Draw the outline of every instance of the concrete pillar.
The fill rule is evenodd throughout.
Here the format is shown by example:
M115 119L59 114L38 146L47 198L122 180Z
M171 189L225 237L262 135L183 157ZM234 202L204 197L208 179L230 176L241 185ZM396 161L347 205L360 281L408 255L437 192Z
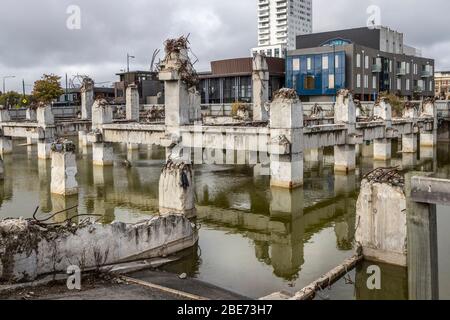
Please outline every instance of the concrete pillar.
M334 147L334 159L335 163L334 168L335 173L339 174L340 173L347 174L354 171L356 168L356 154L355 145L342 145Z
M437 145L437 130L433 131L420 133L419 137L420 139L420 146L423 147L430 147L432 148Z
M92 145L92 143L88 141L88 136L87 132L83 131L79 131L78 135L79 141L79 145L82 147L84 147Z
M51 159L51 143L47 140L43 139L45 140L39 140L37 146L38 155L38 159L47 160L47 159Z
M93 164L99 166L112 166L114 162L113 148L111 143L93 143L92 147L93 157Z
M372 158L374 154L373 145L372 143L368 144L366 143L364 143L360 145L361 151L361 156L365 158Z
M34 142L34 139L30 137L28 137L26 138L27 142L27 146L31 146Z
M195 200L195 196L194 175L192 165L181 162L173 162L169 160L166 164L162 171L159 183L159 208L160 214L183 214L189 218L196 217Z
M37 114L36 109L32 108L27 108L26 113L26 120L32 122L36 122L37 120Z
M39 159L38 162L38 171L39 183L40 187L39 190L40 210L45 213L48 213L52 211L51 194L50 190L51 178L51 170L49 162L45 160Z
M93 179L94 185L99 186L106 186L114 187L114 181L113 174L114 176L113 170L114 170L112 166L94 166L93 169Z
M37 108L37 121L39 126L44 128L47 126L53 126L55 123L54 116L52 111L52 107L49 105L44 105L46 106L41 106Z
M127 150L139 150L139 144L133 143L128 143L127 146Z
M321 148L317 148L313 149L310 149L309 152L310 161L313 165L318 165L323 164L323 158L324 160L323 153L323 149Z
M281 89L275 96L270 108L270 136L271 140L269 144L271 175L271 186L293 189L303 185L303 109L302 104L294 89Z
M272 187L271 190L270 213L271 219L275 220L280 219L295 219L303 217L304 201L304 192L302 188L298 188L293 190L289 190L284 188Z
M375 139L373 148L374 154L374 160L381 160L383 161L391 159L392 155L392 148L391 141L392 140L384 138L386 139Z
M336 98L334 120L335 124L344 124L347 129L347 136L349 137L356 134L356 107L353 101L353 97L349 90L340 90ZM334 147L335 171L337 173L341 173L348 174L356 169L356 149L355 144L350 144L348 143L344 145L339 145Z
M7 154L11 154L13 149L12 140L12 138L10 137L6 137L2 136L4 137L0 137L0 154L4 155Z
M170 52L166 47L166 56L164 66L159 74L160 81L164 81L165 89L165 122L168 131L177 130L178 127L190 123L189 114L189 103L190 99L189 88L190 85L183 81L183 75L180 71L181 65L187 65L188 70L184 72L189 73L193 69L190 62L187 49L182 48L177 52Z
M382 262L395 265L406 266L407 258L407 250L406 246L407 238L407 231L406 222L407 218L406 209L406 198L403 188L386 183L374 183L368 179L364 179L361 184L360 194L357 203L356 231L355 240L360 243L366 260Z
M139 115L140 117L139 110L140 107L139 102L139 94L137 85L133 84L130 84L126 89L126 119L129 121L139 122Z
M266 106L269 101L269 70L265 55L257 54L253 59L253 71L252 75L253 89L253 121L269 121L269 113L267 109L266 111Z
M4 109L4 106L0 106L0 123L5 122L10 122L11 120L9 112L7 109Z
M85 78L82 85L81 90L81 119L84 120L91 120L92 118L92 112L94 101L94 82L93 80L89 78Z
M75 149L75 145L71 142L59 143L55 142L52 146L52 157L51 180L51 193L59 195L68 196L78 194L78 183L76 179L77 169Z
M351 174L347 175L335 175L334 178L334 192L335 196L347 196L354 192L356 188L356 175L354 174Z
M402 152L405 153L416 153L418 148L417 143L417 135L413 133L411 134L406 134L402 135Z
M408 169L413 169L417 164L417 154L415 153L403 153L402 156L402 168L403 170Z
M101 130L103 124L109 124L113 123L113 113L112 106L108 105L108 102L104 99L97 99L94 103L92 110L92 131L99 130Z

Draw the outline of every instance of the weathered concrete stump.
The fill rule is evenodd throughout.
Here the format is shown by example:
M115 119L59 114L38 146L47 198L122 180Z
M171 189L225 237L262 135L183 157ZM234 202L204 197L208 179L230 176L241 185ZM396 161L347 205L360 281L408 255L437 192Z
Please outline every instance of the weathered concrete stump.
M114 158L113 147L111 143L93 143L92 147L93 157L93 164L99 166L112 166L114 163Z
M79 139L79 145L82 147L84 147L92 145L92 144L88 139L88 133L84 131L79 131L78 135Z
M92 110L92 131L101 130L103 124L109 124L113 123L113 108L108 103L105 99L97 99L94 103Z
M38 125L44 128L48 126L54 126L55 122L54 117L52 110L52 107L49 105L42 105L37 108L37 119Z
M36 122L37 120L37 114L36 109L32 108L27 108L26 113L26 120L32 122Z
M356 107L354 103L352 95L349 90L340 90L338 93L335 106L334 122L337 124L344 124L347 129L347 137L355 136L356 128ZM356 143L351 142L349 138L345 145L338 145L334 147L335 168L335 172L347 174L355 170L356 166Z
M194 175L192 166L183 162L173 162L169 160L166 164L162 171L159 183L159 210L161 214L174 213L182 214L189 218L196 217L195 200Z
M270 108L270 136L271 140L269 144L271 179L271 186L292 189L303 186L303 107L295 91L291 89L281 89L275 95Z
M253 121L265 121L269 120L269 113L266 107L269 101L269 70L266 58L264 55L258 54L253 58L253 71L252 75L253 91Z
M44 139L45 140L39 140L37 145L38 155L38 159L47 160L47 159L51 159L51 144L53 144L49 141Z
M407 250L406 246L407 240L407 227L406 198L404 190L404 179L391 169L383 169L381 168L374 171L362 180L360 194L357 203L356 233L355 239L362 247L363 253L366 259L376 261L402 266L406 266ZM385 173L391 171L392 175Z
M130 84L126 89L126 119L129 121L139 122L139 94L137 85L133 84Z
M89 78L85 78L84 77L83 82L81 89L81 119L84 120L91 120L92 118L92 112L94 101L94 87L95 85L93 80Z
M76 179L77 169L75 149L75 145L69 141L57 141L51 145L52 151L52 157L51 180L51 193L59 195L68 196L78 194L78 183Z
M405 153L416 153L418 149L418 139L416 134L412 133L413 134L406 134L402 135L402 152Z
M385 139L375 139L373 148L374 152L374 160L379 160L383 161L388 160L392 158L392 147L391 140L389 139L383 138Z
M392 155L392 145L391 140L388 136L389 130L392 130L392 108L388 100L382 97L375 103L374 108L374 117L383 120L385 124L385 138L379 139L375 139L373 148L374 156L374 160L379 160L383 161L391 159Z

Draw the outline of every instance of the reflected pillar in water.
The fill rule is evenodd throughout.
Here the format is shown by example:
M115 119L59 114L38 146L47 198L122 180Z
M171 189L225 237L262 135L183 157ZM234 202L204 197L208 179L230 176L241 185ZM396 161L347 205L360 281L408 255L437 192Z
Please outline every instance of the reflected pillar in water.
M408 169L413 169L417 164L417 154L415 153L402 153L402 166L403 170Z
M139 144L133 143L128 143L127 146L127 150L139 150Z
M0 154L2 155L11 154L13 149L12 140L12 138L11 137L7 137L4 136L0 137Z
M389 139L375 139L374 142L373 150L374 154L374 160L378 160L385 161L391 159L392 155L392 149L391 140Z
M47 159L51 159L51 142L45 139L42 139L38 141L37 149L38 151L38 159L47 160Z
M271 234L270 249L271 264L274 269L274 274L286 280L291 281L297 279L299 273L304 262L304 247L303 240L305 232L305 220L302 218L293 218L289 220L271 220L269 226Z
M96 166L112 166L113 164L113 157L114 157L112 144L110 143L93 143L93 164Z
M374 152L373 144L369 143L364 143L360 145L361 147L361 156L365 158L373 158Z
M299 188L292 190L288 190L283 188L273 187L271 189L271 194L270 211L272 219L289 219L298 218L303 216L304 200L304 193L303 188Z
M413 173L407 173L405 178L406 184L407 203L408 253L408 269L409 299L414 300L439 300L438 259L437 226L436 205L414 202L411 198L411 180L412 176L424 175L420 173L417 172Z
M385 168L390 166L391 162L391 160L384 160L386 161L380 160L374 160L373 163L373 167L374 169L381 168Z
M334 192L335 196L344 195L348 195L356 190L356 176L353 172L352 174L346 175L340 174L336 174L334 177Z
M436 146L437 142L437 130L433 131L420 133L420 145L421 147L425 147L432 148Z
M97 197L94 201L94 208L93 213L97 216L96 219L97 220L101 219L101 222L105 224L109 224L115 221L115 209L114 205L110 203L103 199Z
M114 187L113 168L112 166L107 167L99 166L94 166L93 169L93 179L94 185L98 186L102 186L106 185L109 186Z
M74 152L56 151L52 153L52 158L51 181L51 190L52 194L56 194L68 196L78 194L78 183L76 179L77 172L76 156Z
M0 157L0 180L3 181L5 176L4 173L5 168L4 167L4 162L2 157Z
M127 159L129 162L133 162L138 160L139 158L139 153L138 148L132 149L134 148L128 148L127 151Z
M416 153L418 148L417 134L413 134L415 133L411 134L406 134L402 135L402 152L405 153Z
M323 164L324 157L323 154L323 148L315 148L309 150L309 155L310 159L309 159L313 167L317 167Z
M51 175L50 174L51 166L49 162L40 158L38 161L38 172L40 188L39 190L40 210L45 213L51 212L52 208L51 198L50 183L50 179Z
M66 196L52 194L51 196L52 208L52 214L56 213L61 212L54 217L52 222L57 223L62 223L71 218L75 217L78 213L78 208L76 207L78 204L78 195ZM69 220L72 222L77 223L77 220Z
M437 157L437 149L436 151L435 147L425 146L421 146L420 149L420 159L436 159Z

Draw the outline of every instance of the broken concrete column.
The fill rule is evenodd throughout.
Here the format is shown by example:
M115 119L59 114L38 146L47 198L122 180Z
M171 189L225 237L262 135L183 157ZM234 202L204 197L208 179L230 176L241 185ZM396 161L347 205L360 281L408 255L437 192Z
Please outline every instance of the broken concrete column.
M133 84L130 84L126 89L126 119L129 121L139 122L139 115L140 109L139 111L140 106L139 101L139 94L137 85Z
M53 126L55 123L54 116L53 114L51 105L42 105L37 108L37 121L39 126L44 128L48 126Z
M29 107L26 111L26 120L32 122L36 122L37 120L37 113L35 108Z
M88 139L88 133L84 131L79 131L78 135L79 141L79 145L82 147L90 146L91 144L91 143Z
M111 143L105 143L102 142L98 143L93 143L92 145L93 159L93 164L99 166L112 166L114 163L114 158L113 147Z
M420 116L422 118L429 119L433 119L433 130L429 131L421 132L420 135L420 146L429 147L434 147L437 143L438 118L437 113L437 109L435 105L435 102L433 98L428 98L423 101L423 105L422 112Z
M51 145L52 153L51 182L51 193L59 195L68 196L78 194L78 183L76 179L77 169L75 149L75 145L69 141L56 141Z
M399 174L392 169L387 169L379 168L371 173L362 181L360 193L357 203L357 208L356 229L355 239L362 247L363 254L366 260L377 261L402 266L406 266L407 253L407 227L406 198L404 190L404 180Z
M187 39L183 38L177 39L171 39L166 41L165 46L165 51L166 55L161 65L161 70L159 74L160 81L164 81L165 89L165 122L168 132L177 131L179 126L185 125L190 123L190 110L192 106L190 106L190 95L189 90L197 85L198 78L189 57L188 50L188 44Z
M271 186L292 189L303 185L303 109L302 104L294 89L281 89L275 95L270 108L270 140L269 145L271 176Z
M181 215L170 215L168 216L159 216L137 224L128 224L117 222L110 224L94 224L87 222L74 226L65 227L47 226L39 224L32 220L14 219L5 220L0 222L0 251L5 259L0 259L0 282L10 283L32 281L42 275L58 273L65 273L70 265L77 264L83 272L91 270L97 270L101 267L119 263L148 259L170 255L194 246L198 239L197 232L188 219Z
M335 124L345 124L347 131L347 141L345 145L338 145L334 147L335 168L335 172L347 174L355 170L356 166L356 148L354 143L351 144L349 137L355 136L356 128L356 107L354 103L352 95L349 90L344 89L339 91L337 97L334 109L335 109L334 120Z
M7 154L11 154L13 149L12 138L10 137L1 136L0 139L0 154L3 155Z
M92 112L94 101L94 87L95 85L93 80L87 77L83 79L83 83L81 89L81 119L84 120L91 120L92 118Z
M412 134L406 134L402 135L402 152L405 153L416 153L418 149L418 145L417 136L415 133L410 133Z
M181 162L174 162L169 159L162 171L159 183L159 210L161 214L175 213L182 214L189 218L192 218L196 216L195 202L195 196L194 175L192 165Z
M269 101L269 70L266 58L264 55L258 54L253 58L253 70L252 74L253 92L253 121L269 121L269 113L267 109L267 105Z
M38 155L38 159L47 160L47 159L51 159L51 145L52 143L47 139L41 139L39 140L38 141L37 147Z
M380 97L374 106L374 117L383 120L385 123L385 128L386 132L385 134L385 138L379 139L375 139L373 148L374 156L374 160L379 160L383 161L391 159L392 155L392 146L391 139L387 138L388 134L388 130L392 129L392 108L387 98Z
M10 122L11 120L9 112L9 110L5 109L3 105L0 105L0 123L5 122Z
M109 124L113 123L113 110L112 106L108 104L108 102L104 99L97 99L94 103L93 107L92 108L92 131L101 130L103 124Z

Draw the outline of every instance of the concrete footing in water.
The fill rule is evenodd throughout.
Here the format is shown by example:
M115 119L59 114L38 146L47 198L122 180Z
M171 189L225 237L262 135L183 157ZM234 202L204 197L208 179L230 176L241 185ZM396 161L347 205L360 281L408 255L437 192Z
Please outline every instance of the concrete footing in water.
M183 162L173 162L169 160L162 171L159 184L159 210L161 214L174 213L182 214L189 218L196 217L195 200L195 192L193 171L192 166Z
M77 171L76 156L74 152L58 151L53 151L52 154L51 181L51 193L61 195L68 196L78 194L78 183L76 179Z
M198 240L196 229L187 218L181 215L168 215L156 217L150 220L136 224L126 224L117 222L107 225L85 223L75 226L52 227L39 224L35 220L7 219L0 222L0 251L2 255L0 262L0 282L9 283L28 281L32 281L41 276L58 273L66 273L69 266L77 266L82 271L94 270L109 265L169 255L193 246Z

